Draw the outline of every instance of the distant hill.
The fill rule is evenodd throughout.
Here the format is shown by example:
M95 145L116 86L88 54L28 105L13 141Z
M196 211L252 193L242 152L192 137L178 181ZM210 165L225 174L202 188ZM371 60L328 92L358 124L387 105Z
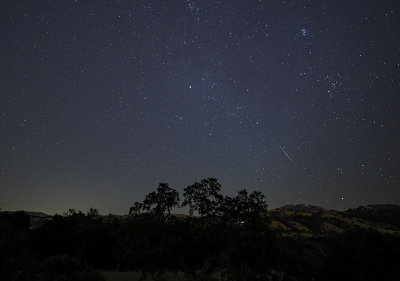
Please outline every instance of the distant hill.
M375 229L382 233L392 234L400 236L400 206L388 204L361 206L357 208L344 211L331 210L327 210L322 207L304 204L287 205L274 209L268 211L268 215L271 221L271 225L273 230L283 236L300 237L329 236L344 232L345 230L364 229ZM27 211L26 213L30 218L31 228L35 228L43 224L44 221L51 220L53 216L40 212L31 212ZM120 219L124 219L128 216L119 216L115 215L114 218ZM177 217L185 217L185 215L177 215ZM16 213L3 211L2 213ZM104 217L109 219L109 215Z
M384 227L389 226L395 230L400 231L400 206L396 205L388 204L382 204L380 205L373 205L361 206L355 209L348 209L345 213L346 216L371 222L376 225L380 225Z
M362 206L355 209L349 209L345 211L327 210L317 206L307 205L287 205L280 208L270 210L268 214L271 220L272 229L284 236L297 236L301 237L324 236L329 236L344 232L345 230L364 229L374 229L386 234L400 235L400 206L396 205L374 205Z
M308 212L320 212L325 210L322 207L304 204L299 204L295 205L291 204L290 205L286 205L276 209L274 210L284 211L302 212L300 211Z
M39 226L43 224L43 222L47 220L51 220L53 216L46 214L42 212L38 212L22 211L23 212L30 217L30 228L34 228ZM0 214L12 214L16 213L16 211L1 211Z
M0 211L0 213L4 213L13 214L17 212L23 212L31 217L51 217L51 215L46 214L42 212L36 212L26 211L20 210L22 211Z

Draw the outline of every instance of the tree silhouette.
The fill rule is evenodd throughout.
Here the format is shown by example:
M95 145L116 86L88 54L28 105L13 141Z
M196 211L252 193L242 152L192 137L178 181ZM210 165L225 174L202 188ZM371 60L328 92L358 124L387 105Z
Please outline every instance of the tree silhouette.
M170 216L172 207L178 206L180 200L178 192L174 189L169 187L169 183L160 183L158 188L156 192L152 192L148 194L143 202L142 209L147 211L159 218L163 217L166 212ZM135 204L136 208L140 207L140 205ZM135 208L131 211L135 211Z
M208 216L213 216L218 212L218 208L220 204L223 199L223 197L220 193L221 186L215 178L209 178L207 179L203 179L200 183L196 182L192 185L184 189L184 201L182 206L189 206L189 211L190 215L193 215L194 211L197 211L201 217Z
M95 219L100 217L100 215L98 209L92 207L92 209L91 207L87 213L87 216L91 218L95 218Z
M143 203L137 202L136 201L132 207L130 207L129 211L129 215L132 216L136 216L141 214L143 209Z
M246 189L244 189L238 192L237 196L232 198L227 196L224 199L224 203L222 207L224 218L234 223L237 223L248 226L249 225L257 225L261 226L266 224L266 214L268 210L267 204L265 200L265 196L260 192L256 191L249 194Z

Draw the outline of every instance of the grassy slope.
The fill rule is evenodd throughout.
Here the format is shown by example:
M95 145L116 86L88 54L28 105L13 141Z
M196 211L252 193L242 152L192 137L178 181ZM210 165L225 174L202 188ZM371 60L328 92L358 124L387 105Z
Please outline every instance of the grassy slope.
M284 236L295 237L293 236L309 237L317 235L328 236L326 235L341 233L347 230L360 228L361 229L368 229L372 228L382 233L396 235L400 236L400 232L397 227L387 223L380 223L355 216L353 213L346 211L342 212L338 211L333 211L323 210L319 211L307 210L297 210L293 211L289 210L282 210L277 209L273 210L270 210L268 214L271 220L271 225L273 229L279 232Z

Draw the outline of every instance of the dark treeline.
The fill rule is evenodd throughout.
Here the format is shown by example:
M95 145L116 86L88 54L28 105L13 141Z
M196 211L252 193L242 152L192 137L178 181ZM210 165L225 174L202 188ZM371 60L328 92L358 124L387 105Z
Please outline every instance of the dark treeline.
M90 209L86 214L72 209L62 216L56 215L38 227L30 229L29 217L22 212L12 214L2 213L0 217L0 280L69 280L104 280L93 269L128 271L140 271L156 280L162 280L167 272L183 272L188 280L235 280L396 280L400 280L400 270L396 263L400 260L400 239L395 236L382 234L372 229L352 231L326 237L322 236L306 238L284 237L271 229L264 195L259 192L240 191L233 197L221 195L221 185L215 179L209 177L184 189L182 201L178 192L165 183L161 183L157 189L146 196L143 202L135 202L129 211L129 216L100 216L96 209ZM180 217L171 213L178 207L188 208L189 215Z

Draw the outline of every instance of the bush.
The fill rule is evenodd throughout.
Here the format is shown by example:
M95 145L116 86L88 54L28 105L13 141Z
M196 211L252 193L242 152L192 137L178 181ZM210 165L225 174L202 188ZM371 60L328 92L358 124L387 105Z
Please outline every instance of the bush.
M85 263L78 260L67 255L63 255L61 256L56 256L50 257L45 260L42 265L41 271L39 274L39 280L44 281L104 281L103 277L93 269Z

